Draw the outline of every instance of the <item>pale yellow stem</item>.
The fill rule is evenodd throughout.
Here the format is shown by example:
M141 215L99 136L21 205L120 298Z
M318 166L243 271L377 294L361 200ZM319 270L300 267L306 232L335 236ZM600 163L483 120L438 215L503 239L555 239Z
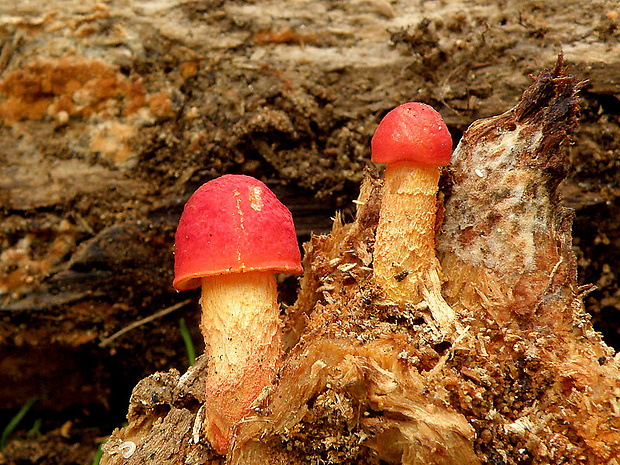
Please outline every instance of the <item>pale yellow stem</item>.
M268 272L248 272L202 278L202 308L201 329L205 339L206 353L209 358L209 368L206 383L206 433L209 440L219 453L225 454L235 425L248 413L250 406L265 386L270 384L282 362L282 331L277 300L277 288L275 274Z
M401 304L418 304L424 301L443 334L451 332L456 315L443 298L441 294L440 266L435 253L436 200L438 188L439 170L435 167L425 167L409 162L399 162L386 167L380 214L373 257L375 282L383 288L388 298ZM457 321L455 329L461 328Z
M435 233L436 197L438 188L439 172L437 167L425 167L409 162L400 162L390 165L386 168L379 222L377 228L374 255L374 270L376 282L383 288L389 298L401 302L417 303L423 298L420 284L423 274L431 268L437 268L438 264L435 254Z

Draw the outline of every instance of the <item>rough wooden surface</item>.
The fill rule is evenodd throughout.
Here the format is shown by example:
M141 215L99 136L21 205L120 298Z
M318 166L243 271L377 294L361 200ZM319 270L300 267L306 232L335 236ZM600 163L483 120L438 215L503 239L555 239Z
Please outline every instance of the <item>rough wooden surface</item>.
M181 314L197 329L197 311L195 303L139 328L100 349L99 342L131 323L185 299L172 291L172 237L184 200L203 181L228 171L262 177L293 212L301 239L329 229L336 208L349 214L369 155L369 139L383 113L406 100L422 100L440 110L456 139L474 119L501 113L513 105L530 81L528 74L553 65L561 48L576 78L591 80L584 91L580 127L568 152L571 164L568 180L561 188L566 204L576 209L575 242L582 283L592 282L601 289L588 297L587 308L612 323L620 306L616 276L620 269L619 178L620 51L618 10L608 1L487 2L323 1L110 1L101 3L51 0L0 4L0 203L2 210L0 230L0 409L9 417L31 397L38 397L33 415L45 418L48 426L37 446L52 463L64 463L63 453L82 433L57 441L61 423L121 422L130 388L146 373L186 364L178 324ZM616 326L608 323L606 336L617 342ZM82 448L84 456L94 453L94 438ZM11 457L20 457L27 448L15 445Z
M289 347L277 377L260 394L243 419L234 426L229 450L215 457L209 432L211 420L221 414L208 399L210 389L203 360L180 378L175 370L150 376L137 385L129 409L129 426L114 431L105 447L104 464L144 463L161 449L175 451L173 456L162 458L160 463L251 464L277 463L392 464L475 465L486 463L522 464L591 463L615 465L620 452L620 359L593 329L582 303L584 289L576 284L576 258L571 248L571 214L559 201L557 186L566 173L566 154L561 150L576 122L578 89L584 84L565 74L561 59L554 70L545 70L524 93L519 105L501 115L474 122L463 135L444 178L443 227L437 238L438 262L425 264L429 272L441 270L445 286L434 285L428 273L417 276L423 295L398 290L410 288L397 271L387 276L378 266L380 228L402 230L403 222L382 223L385 203L391 201L389 181L367 177L362 187L355 221L344 225L337 218L331 234L315 237L306 245L305 271L297 302L283 315ZM418 253L407 242L391 241L400 256ZM455 316L451 320L436 311L439 301ZM404 272L415 273L419 266L403 260ZM415 201L401 204L402 211L416 208ZM182 409L185 428L175 427ZM170 379L163 388L160 379Z

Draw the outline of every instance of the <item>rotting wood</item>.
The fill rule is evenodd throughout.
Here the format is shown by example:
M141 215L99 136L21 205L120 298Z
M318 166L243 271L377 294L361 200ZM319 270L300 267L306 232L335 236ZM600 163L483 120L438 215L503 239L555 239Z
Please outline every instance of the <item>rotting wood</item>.
M330 463L481 464L500 456L506 463L554 463L577 460L611 464L620 453L620 360L592 328L576 284L576 262L571 246L570 215L559 201L557 187L566 170L562 147L576 123L578 92L584 85L565 73L561 56L554 71L544 70L524 93L519 105L504 114L472 124L457 147L452 172L453 185L445 201L444 228L438 243L446 300L467 330L442 335L428 324L429 308L416 306L422 321L412 325L406 304L383 305L388 298L372 278L372 269L342 272L342 265L361 261L351 250L373 249L377 213L364 211L377 203L371 197L382 195L369 177L363 185L355 221L347 224L335 220L332 232L308 246L300 298L288 314L288 326L300 328L274 384L262 392L250 413L238 424L225 464L308 463L327 457ZM131 403L128 427L113 432L103 464L118 464L119 448L130 436L145 458L164 433L152 426L176 410L175 400L164 402L164 412ZM193 445L200 448L201 463L217 463L202 431L200 400L195 397L190 415L195 421ZM330 284L329 299L319 293L328 277ZM168 463L184 459L187 449ZM198 379L199 368L191 369L192 379Z
M329 230L334 210L341 208L347 222L369 155L368 139L385 111L407 100L422 100L438 108L456 137L475 119L499 113L515 103L530 74L552 63L562 47L574 75L591 83L583 92L583 115L569 151L571 170L561 188L565 204L576 209L574 245L582 284L595 283L599 290L587 295L587 308L604 327L606 340L618 346L617 320L620 241L618 233L620 126L617 115L620 63L618 15L612 2L551 0L540 3L474 1L410 2L339 2L262 0L256 3L205 1L126 2L114 0L103 3L50 0L43 2L4 2L0 7L0 42L7 45L20 38L1 76L0 103L19 93L17 114L44 116L10 122L3 113L0 128L0 244L0 359L4 361L0 403L5 413L18 408L32 396L41 397L35 408L58 428L66 419L55 411L79 412L76 425L126 410L127 387L153 371L183 366L185 356L175 317L167 317L101 350L96 343L125 326L182 300L171 288L172 236L185 199L196 186L222 173L243 173L262 177L293 212L302 238ZM96 446L78 434L67 440L56 428L40 437L8 445L2 456L21 462L33 447L48 451L49 461L89 463ZM81 73L71 85L51 87L51 76L62 76L67 56L82 64L101 62L111 78L100 87ZM94 376L64 376L65 390L47 376L87 362ZM360 272L367 271L369 252L357 241ZM420 322L423 308L408 308L407 321ZM291 303L295 284L288 280L281 289ZM297 319L289 334L292 342L304 323ZM253 40L260 31L268 31L260 45ZM190 320L198 311L188 308L183 317Z

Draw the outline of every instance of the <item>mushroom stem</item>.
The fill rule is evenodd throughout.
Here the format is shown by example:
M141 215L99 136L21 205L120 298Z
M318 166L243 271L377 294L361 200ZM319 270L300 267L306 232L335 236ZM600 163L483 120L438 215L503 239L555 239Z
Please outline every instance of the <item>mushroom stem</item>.
M447 330L456 318L454 311L446 304L441 294L440 266L435 254L436 200L440 170L435 166L429 166L407 161L402 161L388 165L385 171L384 187L374 250L374 268L375 282L383 288L388 298L400 303L419 304L423 299L442 330Z
M388 165L385 171L385 176L379 222L377 228L374 255L374 266L375 280L385 291L388 297L394 300L418 303L422 298L421 284L423 275L427 270L438 267L438 262L435 256L436 195L438 190L439 170L434 166L426 166L407 161L403 161Z
M265 386L270 384L280 365L283 355L281 329L277 299L277 287L275 275L271 272L243 272L202 278L202 291L201 304L202 308L201 327L209 360L206 384L206 407L207 437L218 453L225 454L235 425L249 412L250 406Z

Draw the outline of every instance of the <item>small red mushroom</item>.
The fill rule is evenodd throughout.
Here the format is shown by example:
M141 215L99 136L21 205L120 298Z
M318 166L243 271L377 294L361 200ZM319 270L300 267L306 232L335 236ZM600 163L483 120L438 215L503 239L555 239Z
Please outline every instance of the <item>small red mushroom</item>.
M291 213L263 183L251 177L240 175L225 175L204 184L192 195L185 206L175 237L175 275L173 286L180 291L202 286L201 305L202 309L201 326L208 357L208 368L206 398L207 437L218 453L226 455L234 426L248 413L252 403L265 386L269 385L280 366L283 356L281 324L277 299L276 273L297 274L302 272L301 257Z
M438 112L428 105L416 102L411 102L399 106L388 113L380 123L371 141L372 162L386 164L383 194L374 252L374 268L375 280L386 292L387 296L395 300L417 303L423 298L422 282L428 270L437 270L439 266L435 254L436 195L438 190L439 166L449 163L452 149L452 140L447 127Z

